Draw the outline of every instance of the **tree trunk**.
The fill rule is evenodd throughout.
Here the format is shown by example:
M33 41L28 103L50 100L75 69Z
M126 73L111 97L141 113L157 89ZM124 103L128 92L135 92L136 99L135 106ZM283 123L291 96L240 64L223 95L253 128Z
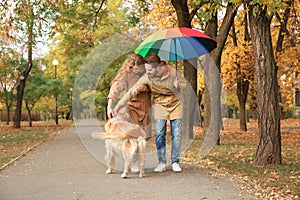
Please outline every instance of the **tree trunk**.
M287 28L288 21L290 13L290 8L291 10L293 3L294 5L294 0L288 0L287 3L288 5L284 12L284 14L282 20L278 13L276 13L276 16L278 20L280 23L280 29L278 35L278 37L276 45L276 52L281 52L285 34L290 38L290 45L293 47L297 46L292 38L290 33Z
M18 86L17 87L17 103L15 113L14 119L14 123L13 127L16 128L20 128L21 124L22 107L22 101L24 92L25 84L25 80L24 76L21 75L20 80L20 82Z
M184 76L188 81L190 85L189 86L184 92L185 92L185 97L186 103L184 103L183 107L184 111L188 117L184 117L185 125L185 133L191 140L193 137L193 127L199 125L200 123L200 111L199 106L197 103L197 96L195 91L197 91L197 70L195 66L197 66L197 61L195 60L191 60L189 61L184 61Z
M233 117L234 119L238 119L238 116L237 109L234 105L233 112Z
M226 40L234 20L237 10L232 3L228 3L226 10L226 13L222 21L221 27L218 32L218 23L217 12L211 19L207 24L205 31L206 34L213 38L217 41L217 48L211 52L211 56L215 63L220 73L220 68L221 58L222 52L224 48ZM218 119L213 119L219 121L221 127L223 126L221 118L221 98L220 100L221 93L217 96L213 96L214 100L219 102L213 109L211 106L211 98L208 89L205 89L204 98L204 133L206 133L208 129L211 122L210 121L212 117L212 111L218 113L215 113ZM204 74L210 75L208 68L204 68ZM207 88L207 81L209 78L204 76L205 85ZM216 144L220 144L220 137L219 138ZM220 130L218 134L220 136ZM218 86L221 87L221 84Z
M210 93L208 89L208 77L206 76L204 76L205 89L204 92L204 129L203 127L204 134L206 134L208 130L210 124L211 114L211 98ZM214 38L218 37L217 36L217 29L218 23L217 25L218 18L217 20L217 15L214 15L208 22L206 28L205 33L211 37ZM204 66L204 74L210 75L209 68L208 68ZM216 61L216 54L213 52L217 50L214 50L211 54L213 58L214 61ZM218 139L218 145L219 143L220 139L219 141Z
M251 118L256 120L258 118L257 115L257 94L256 90L252 87L250 87L250 97L251 95L250 108L251 114L250 116Z
M20 128L21 124L22 104L25 86L26 84L26 80L31 70L32 66L32 56L33 36L33 29L34 19L30 19L28 23L28 63L26 69L22 72L20 77L19 84L17 87L17 103L15 112L14 123L13 127L16 128ZM33 11L32 7L30 7L31 11L32 14L33 12Z
M6 125L9 125L10 119L10 112L12 104L13 103L9 103L9 99L8 95L5 95L5 103L7 112L6 113Z
M198 125L198 121L196 120L199 112L199 109L194 109L198 107L197 102L195 98L196 98L197 90L197 75L196 60L191 60L189 61L184 61L184 76L189 83L191 87L188 91L184 93L189 96L185 96L185 99L189 101L184 103L183 107L185 115L184 119L183 120L183 130L184 134L188 136L189 139L193 138L193 129L194 125ZM183 27L192 28L191 21L193 17L194 14L190 15L189 10L187 3L187 0L172 0L171 2L177 13L178 27Z
M29 107L27 100L25 100L25 103L28 114L29 127L32 127L32 122L31 109Z
M247 127L246 123L247 119L246 115L246 111L245 106L246 108L246 103L243 99L242 101L242 98L239 98L239 102L240 108L239 106L240 117L239 122L240 126L240 130L243 131L247 131Z
M6 125L9 125L10 119L10 112L11 106L7 106L6 108L7 110L6 123Z
M278 13L276 13L276 17L277 19L280 23L280 27L278 35L278 37L276 45L276 53L278 53L282 52L282 47L285 35L286 34L290 39L290 45L293 47L295 47L295 43L292 38L289 31L288 32L287 26L290 13L290 9L292 6L294 2L294 0L291 0L287 1L288 6L284 12L283 18L282 19ZM282 106L280 106L280 118L283 119L284 113L284 107ZM283 105L285 104L284 99L285 98L282 98L280 91L279 93L279 102Z
M239 103L240 121L239 119L240 125L240 130L245 131L247 131L247 126L246 105L249 87L249 82L248 80L244 81L245 74L242 72L241 71L241 67L238 63L237 68L237 75L236 73L237 79L236 81L237 85L237 91L236 91ZM245 13L244 18L244 29L245 31L244 40L247 41L249 40L248 29L247 20L247 16ZM233 42L235 47L239 46L238 45L237 39L235 31L235 27L233 23L232 28Z
M237 94L239 103L240 119L240 130L245 131L247 131L246 120L247 120L246 115L246 105L248 93L249 87L249 81L243 81L243 77L240 77L238 81L237 82Z
M192 15L190 15L188 6L187 4L187 0L171 0L171 2L173 6L175 9L177 16L178 23L178 27L183 27L192 28L191 22L194 16L194 14Z
M280 118L279 117L278 90L277 73L277 69L275 65L275 62L270 31L270 24L272 17L267 16L267 12L261 5L249 5L249 20L251 35L255 58L258 87L258 110L259 115L258 119L259 135L259 142L255 157L253 164L256 166L261 166L282 164L281 149ZM254 6L257 11L254 15Z
M202 100L204 91L201 92L199 89L198 94L198 99L199 111L200 123L200 127L203 127L203 120L204 122L203 117L203 115L202 115L204 111L203 108L204 110L204 105L202 104Z

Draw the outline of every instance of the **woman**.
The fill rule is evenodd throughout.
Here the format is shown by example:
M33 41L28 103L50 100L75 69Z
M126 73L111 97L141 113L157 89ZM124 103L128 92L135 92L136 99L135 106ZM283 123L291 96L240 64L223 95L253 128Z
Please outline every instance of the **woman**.
M145 62L142 56L135 54L130 54L124 62L118 73L114 79L113 79L108 97L108 102L107 113L109 118L113 118L113 105L119 96L121 92L125 91L125 93L136 83L145 72L145 65L144 67ZM145 85L139 88L139 93L128 102L128 110L133 123L137 124L143 128L146 134L146 139L150 139L151 135L150 111L151 103L151 94L150 89Z

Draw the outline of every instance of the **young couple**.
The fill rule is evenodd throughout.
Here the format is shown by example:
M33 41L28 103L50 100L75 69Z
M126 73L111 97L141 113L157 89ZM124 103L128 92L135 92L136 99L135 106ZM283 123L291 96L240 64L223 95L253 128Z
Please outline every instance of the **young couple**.
M113 81L108 98L108 102L107 113L110 118L114 116L122 106L128 105L128 110L133 122L143 127L147 135L148 140L151 136L151 125L149 112L151 107L151 93L152 95L152 100L156 130L156 147L159 164L154 170L154 172L161 172L166 171L167 166L166 155L166 134L167 120L170 121L172 140L171 160L172 164L172 170L175 172L181 172L182 170L178 163L180 158L181 151L182 135L182 91L186 86L186 82L181 75L177 73L175 69L169 67L165 62L161 61L159 56L155 54L151 54L144 58L137 54L132 54L126 60ZM125 90L126 93L113 109L113 105L120 93ZM130 171L135 172L139 171L133 165Z

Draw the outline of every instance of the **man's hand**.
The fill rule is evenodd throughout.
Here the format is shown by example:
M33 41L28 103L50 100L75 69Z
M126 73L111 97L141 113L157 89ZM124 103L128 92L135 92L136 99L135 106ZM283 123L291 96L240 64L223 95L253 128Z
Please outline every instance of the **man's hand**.
M114 117L116 113L118 113L121 107L117 104L114 108L113 111Z
M139 87L138 91L142 92L146 92L149 91L148 87L145 85L143 85Z

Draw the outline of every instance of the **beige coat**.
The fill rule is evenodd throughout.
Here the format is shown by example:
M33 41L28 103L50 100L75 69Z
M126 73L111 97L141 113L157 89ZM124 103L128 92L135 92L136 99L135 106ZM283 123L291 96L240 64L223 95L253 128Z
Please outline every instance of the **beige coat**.
M178 119L182 118L182 91L186 86L186 81L179 73L178 76L180 86L179 90L174 87L174 83L176 75L176 71L170 67L166 76L160 78L156 78L150 79L147 74L143 75L134 86L132 86L119 102L118 105L123 106L133 97L137 95L139 92L138 88L142 85L148 85L150 89L153 96L154 118L157 119L163 119L168 120Z

